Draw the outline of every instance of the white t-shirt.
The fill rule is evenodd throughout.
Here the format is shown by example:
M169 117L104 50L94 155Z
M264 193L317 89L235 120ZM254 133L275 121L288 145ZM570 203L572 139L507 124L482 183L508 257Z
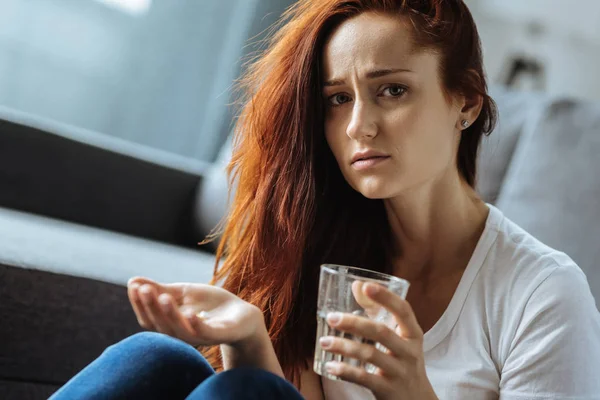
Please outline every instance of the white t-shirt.
M486 399L525 400L541 399L580 400L600 399L600 316L584 273L567 255L543 244L508 219L494 206L488 205L490 210L485 229L448 307L439 320L424 336L424 352L428 377L438 397L442 400ZM362 400L374 398L371 392L362 387L349 383L321 378L326 400Z

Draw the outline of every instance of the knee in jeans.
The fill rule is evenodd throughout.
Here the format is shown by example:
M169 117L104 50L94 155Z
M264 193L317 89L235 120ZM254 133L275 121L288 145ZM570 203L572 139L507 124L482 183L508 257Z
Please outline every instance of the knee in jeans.
M238 388L248 395L256 395L270 393L279 393L284 389L288 390L294 386L282 378L274 374L264 370L256 368L245 367L241 367L222 372L214 377L214 381L220 381L217 383L229 387L234 386Z
M122 351L126 352L129 358L150 362L165 368L173 366L181 367L184 366L198 366L210 368L207 362L198 351L191 346L178 339L160 333L150 332L142 332L133 335L108 348L107 351Z

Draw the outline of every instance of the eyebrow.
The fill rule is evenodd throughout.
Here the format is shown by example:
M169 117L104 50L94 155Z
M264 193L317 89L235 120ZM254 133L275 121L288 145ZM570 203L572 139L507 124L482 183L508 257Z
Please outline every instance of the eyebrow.
M371 71L366 74L366 78L371 79L377 78L396 73L403 72L415 72L411 70L399 68L393 69L382 69ZM335 79L324 82L323 87L337 86L345 84L345 80L341 79Z

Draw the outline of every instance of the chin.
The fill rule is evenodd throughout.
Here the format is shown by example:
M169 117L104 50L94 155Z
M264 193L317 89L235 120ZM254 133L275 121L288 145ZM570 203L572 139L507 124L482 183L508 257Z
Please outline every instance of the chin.
M360 193L365 197L372 200L380 199L384 199L388 198L393 197L392 189L390 184L378 179L368 179L368 180L360 182L354 185L354 189Z
M368 199L373 200L385 199L389 197L379 193L375 192L360 192L364 197Z

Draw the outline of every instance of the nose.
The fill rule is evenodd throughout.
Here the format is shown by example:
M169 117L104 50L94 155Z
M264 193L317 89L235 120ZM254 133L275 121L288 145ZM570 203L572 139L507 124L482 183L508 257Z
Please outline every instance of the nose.
M374 113L366 103L356 101L353 108L351 118L346 130L347 136L355 140L364 140L371 139L377 136L378 128L375 119Z

